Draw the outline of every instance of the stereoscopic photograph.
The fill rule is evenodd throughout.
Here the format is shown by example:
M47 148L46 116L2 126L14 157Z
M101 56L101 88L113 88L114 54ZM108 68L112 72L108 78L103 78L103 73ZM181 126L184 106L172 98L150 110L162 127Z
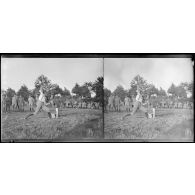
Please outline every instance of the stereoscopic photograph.
M131 141L180 142L192 142L194 138L194 102L193 89L194 85L193 80L193 69L194 63L191 58L160 58L104 58L104 133L105 139L118 139Z
M102 110L103 88L103 66L102 59L98 58L30 58L18 57L16 58L7 56L1 56L1 141L30 141L34 142L39 141L64 141L81 140L79 141L103 139L103 114Z
M58 58L50 56L44 57L28 57L24 55L13 57L9 57L9 55L2 55L1 60L1 142L43 142L47 141L58 142L167 142L194 142L194 81L193 74L194 62L191 57L185 57L178 56L174 57L161 57L160 55L153 57L145 57L137 55L137 57L127 56L125 58L108 56L91 54L89 57L79 57L71 58L62 56Z

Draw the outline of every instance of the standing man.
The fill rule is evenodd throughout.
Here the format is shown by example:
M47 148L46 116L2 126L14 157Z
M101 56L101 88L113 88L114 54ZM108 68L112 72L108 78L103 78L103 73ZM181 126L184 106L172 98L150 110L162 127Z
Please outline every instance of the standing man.
M59 116L60 100L60 97L56 96L58 97L54 97L53 99L53 103L56 111L55 118L58 118Z
M43 90L43 87L41 86L39 91L40 93L39 97L37 101L37 106L34 113L31 113L26 116L25 119L29 118L29 117L37 114L40 110L42 107L43 111L44 111L48 113L49 118L51 118L51 114L49 108L45 106L51 103L46 103L46 99L45 94Z
M125 110L128 112L130 112L130 107L131 105L130 98L126 96L124 100Z
M12 97L12 109L14 110L18 109L19 110L18 97L16 94Z
M33 111L34 100L32 96L30 95L28 99L28 103L30 108L30 111Z
M18 101L19 109L22 111L24 111L24 107L25 101L24 103L24 99L20 94Z

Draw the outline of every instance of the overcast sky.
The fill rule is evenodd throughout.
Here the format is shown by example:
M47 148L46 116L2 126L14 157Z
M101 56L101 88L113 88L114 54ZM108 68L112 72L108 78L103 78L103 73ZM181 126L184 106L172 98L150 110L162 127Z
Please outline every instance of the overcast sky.
M103 76L103 66L102 59L98 58L1 58L1 88L6 90L9 86L16 91L24 84L30 89L34 88L34 83L38 76L42 74L46 76L54 83L59 84L59 86L63 88L66 87L71 91L77 81L81 85L85 83L90 81L94 82L98 76Z
M193 81L193 68L192 61L188 58L108 58L104 60L104 86L112 91L119 85L122 85L126 89L130 89L130 83L134 77L138 74L150 83L154 84L157 88L161 87L166 90L167 90L173 82L176 86L182 82L189 82Z

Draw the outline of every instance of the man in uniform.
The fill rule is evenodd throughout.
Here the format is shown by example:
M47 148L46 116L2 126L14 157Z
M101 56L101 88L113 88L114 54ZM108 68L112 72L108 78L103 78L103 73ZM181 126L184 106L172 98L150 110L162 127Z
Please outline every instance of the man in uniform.
M34 99L31 95L30 97L29 95L28 102L30 109L30 111L33 111Z

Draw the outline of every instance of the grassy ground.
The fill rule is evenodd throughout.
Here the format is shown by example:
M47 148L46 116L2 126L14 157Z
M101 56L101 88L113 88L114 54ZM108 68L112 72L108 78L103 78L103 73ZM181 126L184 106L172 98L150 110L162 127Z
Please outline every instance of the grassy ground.
M129 116L123 120L120 118L125 115L125 112L109 112L105 113L104 125L105 137L107 139L128 139L148 141L193 141L193 135L194 131L193 122L193 110L175 109L156 109L156 119L147 119L142 112L138 112L133 116Z
M101 110L85 109L73 109L70 108L66 109L62 109L60 112L60 117L57 119L48 119L47 113L41 112L37 115L30 118L26 121L24 118L30 111L20 112L11 112L7 114L2 114L1 131L1 137L2 141L6 139L14 140L17 139L22 139L29 140L36 139L34 140L41 139L64 140L79 139L97 139L102 138L103 134L103 123L102 112ZM51 111L54 113L54 110Z

